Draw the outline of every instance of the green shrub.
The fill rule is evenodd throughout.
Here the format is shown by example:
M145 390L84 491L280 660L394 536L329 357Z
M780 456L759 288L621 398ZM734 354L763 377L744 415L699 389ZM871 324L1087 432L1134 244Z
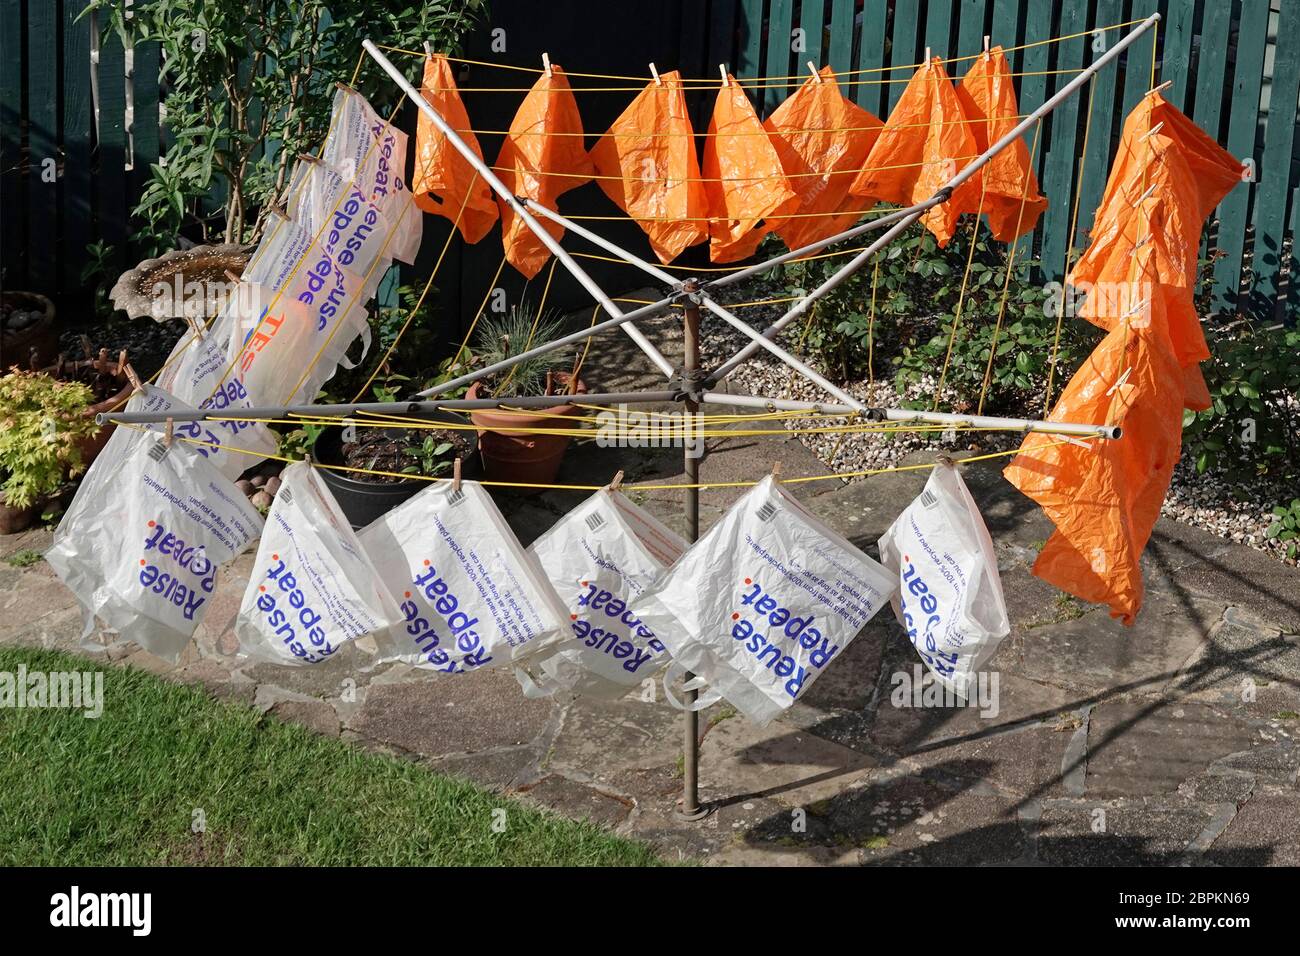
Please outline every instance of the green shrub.
M40 498L57 490L67 476L79 474L84 468L79 444L83 439L95 433L99 426L83 413L93 401L91 389L83 383L58 381L44 373L24 372L16 369L0 379L0 479L4 479L0 490L6 503L15 508L27 508Z
M1265 534L1270 539L1274 539L1287 544L1286 553L1287 557L1293 560L1300 556L1300 498L1296 498L1285 505L1278 505L1271 510L1274 520Z
M1198 413L1184 411L1184 448L1199 472L1217 471L1236 484L1267 477L1286 477L1300 469L1300 439L1294 401L1300 394L1300 330L1279 325L1259 326L1243 320L1207 335L1213 358L1201 364L1212 400L1212 408Z
M945 382L957 392L955 403L964 411L979 405L1006 276L1009 245L991 240L982 224L977 236L964 298L960 290L972 239L967 217L946 249L940 249L934 237L918 223L895 241L878 261L866 265L816 304L801 346L841 380L892 373L900 392L924 376L937 376L944 365L959 297L963 303ZM1007 290L1007 304L998 338L984 412L1029 414L1042 399L1056 331L1059 292L1035 279L1036 261L1016 258ZM1057 389L1067 380L1101 335L1083 320L1066 318L1062 323L1054 382ZM816 287L847 260L842 256L784 265L776 274L794 296ZM862 238L827 250L861 247ZM873 282L875 286L875 315L872 321Z

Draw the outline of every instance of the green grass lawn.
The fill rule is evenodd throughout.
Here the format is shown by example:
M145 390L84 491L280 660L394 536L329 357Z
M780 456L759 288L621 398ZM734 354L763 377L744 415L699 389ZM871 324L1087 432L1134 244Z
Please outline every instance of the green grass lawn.
M215 701L199 690L172 684L140 671L111 667L63 653L0 647L0 671L15 673L21 663L31 671L104 670L104 712L98 719L87 719L77 710L0 708L0 865L296 864L309 865L645 865L659 862L650 847L613 836L595 826L568 821L405 761L365 753L356 747L262 715L247 707ZM197 810L203 814L204 832L192 832Z

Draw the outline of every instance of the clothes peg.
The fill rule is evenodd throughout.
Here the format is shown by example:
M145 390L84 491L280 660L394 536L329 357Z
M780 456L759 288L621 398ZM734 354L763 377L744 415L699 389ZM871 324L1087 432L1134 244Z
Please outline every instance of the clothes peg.
M662 86L662 80L654 63L652 61L649 65L649 69L654 81L657 86Z
M931 47L927 46L925 49L925 62L927 70L932 69L932 56Z
M119 353L117 364L119 376L124 375L124 371L127 364L127 349L122 349Z
M1173 85L1173 80L1171 79L1163 82L1149 90L1146 95L1150 95L1159 93Z
M430 42L426 40L423 43L423 48L427 59L428 58L433 56L432 50Z
M548 78L553 76L551 61L547 52L542 52L542 60L544 67L544 73Z
M956 467L956 462L947 452L942 452L936 455L936 462L937 464L952 468Z
M778 460L774 460L772 465L771 474L774 478L779 478L781 471L781 462Z
M824 79L820 73L814 61L808 59L807 64L808 68L814 80L819 83L824 82Z
M165 427L163 441L164 447L169 448L171 447L174 435L174 418L168 417L165 421Z
M624 471L620 469L614 476L607 487L609 491L614 492L620 491L624 477Z
M724 88L729 85L729 81L726 64L720 62L719 67L722 85Z
M1132 371L1131 366L1124 370L1122 374L1117 379L1113 385L1107 390L1106 395L1111 395L1120 388L1125 385Z
M1157 188L1158 184L1153 183L1144 193L1133 202L1133 207L1136 208L1140 206L1147 199L1152 195Z
M203 341L205 337L201 323L194 316L186 315L186 321L194 336L199 341Z
M453 493L459 493L461 489L462 463L462 458L458 456L454 459L453 466L453 470L452 487Z
M1142 142L1159 132L1164 124L1164 120L1154 126L1139 138L1139 142Z
M241 282L242 280L241 276L228 269L224 270L224 274L228 280L237 284Z
M128 362L122 366L125 375L133 390L133 394L139 394L144 392L144 386L132 366Z
M983 57L986 63L991 58L990 43L990 35L983 35Z

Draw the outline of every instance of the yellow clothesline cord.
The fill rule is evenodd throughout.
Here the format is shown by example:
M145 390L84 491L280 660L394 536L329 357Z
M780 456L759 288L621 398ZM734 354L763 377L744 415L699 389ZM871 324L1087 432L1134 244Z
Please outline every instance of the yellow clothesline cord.
M951 360L957 334L960 325L978 238L981 215L977 214L984 209L987 190L988 176L986 171L980 175L980 197L976 215L972 217L968 254L954 310L954 316L941 373L936 387L932 406L932 410L937 410ZM988 94L992 100L992 75L987 76ZM1030 170L1026 169L1025 180L1027 184Z
M1055 373L1064 316L1067 281L1070 272L1071 252L1077 227L1082 195L1082 186L1088 151L1089 136L1091 128L1096 86L1096 82L1090 82L1083 142L1081 148L1078 175L1076 185L1069 231L1066 238L1065 258L1061 286L1061 296L1059 304L1052 349L1050 356L1044 403L1044 418L1050 413Z
M431 93L498 93L527 94L535 91L535 87L449 87L433 86L422 88ZM602 92L641 93L647 88L643 86L573 86L568 89L573 93ZM836 81L839 87L903 84L912 82L911 76L897 78ZM1003 75L1011 77L1065 75L1078 75L1085 68L1009 72ZM746 90L786 89L798 84L786 81L760 83L736 80ZM706 92L714 88L722 88L720 79L709 81L711 85L681 87L683 92ZM806 74L793 79L810 80L810 76ZM561 92L557 87L544 92ZM644 78L647 85L653 82L651 78Z
M989 357L981 388L976 414L982 415L986 396L991 384L993 368L999 342L1000 334L1008 303L1010 282L1013 271L1019 241L1013 241L1009 245L1006 270L994 329L991 340ZM1028 174L1024 177L1021 199L1017 215L1016 234L1020 234L1031 178ZM1028 170L1032 170L1040 140L1042 122L1041 118L1035 125L1033 140L1030 149Z
M534 311L534 315L529 334L523 350L525 352L531 349L544 309L554 275L556 266L559 260L552 256L541 299ZM516 371L521 366L517 364L511 366L499 386L495 387L494 392L504 392L512 379Z
M531 136L543 138L557 137L654 139L659 138L708 138L722 136L730 138L750 136L755 137L783 137L801 133L882 132L886 124L878 123L872 126L783 128L777 130L735 131L718 132L696 131L691 133L650 131L621 131L610 130L604 133L596 133L584 131L559 131L539 129L510 130L478 129L458 130L461 134L468 132L477 135ZM890 131L917 128L928 129L936 125L959 126L991 125L1004 119L1024 119L1028 114L1011 116L965 117L943 121L942 125L931 122L889 125ZM537 172L529 169L530 174Z
M602 428L599 437L615 440L643 441L647 439L678 438L720 439L771 436L775 434L839 435L858 434L924 434L1020 432L1024 429L1004 426L977 426L965 424L876 421L859 422L856 414L843 416L850 419L848 424L758 429L700 428L695 422L684 417L670 428L651 423L615 429ZM341 426L387 429L399 428L414 431L460 431L479 430L472 421L433 421L372 412L366 414L379 420L374 421L353 417L295 416L291 418L251 417L232 415L210 416L209 421L279 425L326 427ZM546 427L527 423L511 426L493 424L492 431L507 434L549 435L583 439L596 438L597 429L592 427ZM534 418L553 417L572 422L574 417L533 409L516 409L503 407L497 410Z
M936 467L937 462L789 478L776 478L779 484L799 484L825 480L842 480L888 473L922 470ZM666 483L628 486L639 492L753 487L758 481L728 481L730 482ZM438 477L326 464L312 460L307 462L310 467L356 474L433 482L454 481L449 477ZM550 490L598 491L607 485L562 485L541 483L482 481L483 486ZM191 444L218 448L290 464L298 464L300 460L277 455L271 455L227 445L176 435L173 439ZM955 460L955 464L967 464L1020 454L1019 448ZM149 431L146 426L120 422L123 426L142 431ZM1046 447L1068 443L1063 441L1050 443Z
M1095 26L1089 30L1001 48L1004 54L1070 40L1139 24L1144 19L1135 19L1103 26ZM449 62L534 74L545 73L544 68L528 67L460 57L445 56ZM832 74L835 78L900 70L917 70L926 63L913 63L839 71ZM573 78L631 81L650 81L652 77L566 71L563 75ZM771 82L809 79L808 73L789 75L772 75L747 80L737 79L737 83ZM426 56L424 50L411 50L393 46L380 45L380 50L420 57ZM683 84L719 85L721 81L716 77L680 78ZM984 55L982 51L975 54L938 59L945 64L971 61Z
M853 175L870 172L915 168L973 160L979 157L971 156L945 157L933 160L846 169L828 172L818 171L799 173L782 173L765 176L747 177L717 177L691 176L689 181L704 182L718 182L755 183L795 179ZM652 183L676 183L686 181L680 176L623 176L610 174L582 173L528 169L523 174L529 177L550 176L561 178L583 180ZM491 170L498 173L517 174L521 171L513 167L491 166ZM568 188L576 188L580 183Z
M485 313L488 301L497 287L497 283L503 271L506 261L504 253L502 258L493 277L488 286L483 299L461 343L456 352L450 365L454 367L460 360L461 355L465 352L469 341L474 332L479 321Z
M459 210L453 221L446 240L419 296L415 303L408 311L402 326L371 374L352 399L354 403L359 401L369 388L391 357L417 314L421 308L456 234L469 198L478 179L479 174L476 170L469 190L467 189Z

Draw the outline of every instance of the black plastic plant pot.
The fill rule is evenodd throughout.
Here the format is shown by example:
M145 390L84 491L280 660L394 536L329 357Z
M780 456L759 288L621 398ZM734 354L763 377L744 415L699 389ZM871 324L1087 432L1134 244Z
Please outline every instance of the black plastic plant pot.
M321 468L318 473L334 495L341 509L354 530L361 529L428 486L428 481L416 478L397 481L382 481L366 480L365 476L330 468ZM342 449L344 441L344 426L332 426L324 429L317 437L313 446L313 458L323 465L345 465ZM481 471L477 449L477 437L474 429L468 428L457 433L462 436L462 478L474 480ZM468 425L467 419L449 412L433 412L421 417L429 421ZM411 437L410 429L393 428L391 437Z

